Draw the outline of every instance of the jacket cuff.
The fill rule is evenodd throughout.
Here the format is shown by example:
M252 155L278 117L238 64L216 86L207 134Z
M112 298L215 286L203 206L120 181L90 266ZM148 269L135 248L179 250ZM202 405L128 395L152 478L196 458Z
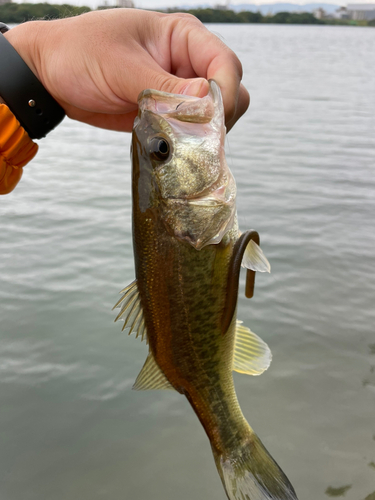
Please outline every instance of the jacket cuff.
M5 104L0 104L0 194L6 194L12 191L19 181L22 175L22 167L26 165L36 154L38 149L38 145L32 141L27 133L13 114Z

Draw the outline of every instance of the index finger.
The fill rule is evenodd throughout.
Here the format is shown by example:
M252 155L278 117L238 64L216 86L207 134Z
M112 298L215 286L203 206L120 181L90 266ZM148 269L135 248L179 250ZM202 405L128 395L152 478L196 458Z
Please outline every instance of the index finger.
M190 77L196 76L215 80L221 89L227 123L240 116L245 112L249 104L248 91L243 87L241 91L241 104L240 115L237 110L240 93L240 87L242 76L242 65L235 53L216 36L212 33L194 16L183 14L176 14L172 22L172 31L170 40L171 54L171 67L177 72L184 68L184 72L188 75L187 68L191 67L194 76L191 72Z

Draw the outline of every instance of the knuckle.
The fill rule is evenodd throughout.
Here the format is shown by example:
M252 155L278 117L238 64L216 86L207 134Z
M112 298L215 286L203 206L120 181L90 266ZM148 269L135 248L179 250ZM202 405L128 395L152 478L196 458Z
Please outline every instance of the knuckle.
M241 62L235 53L229 47L224 44L222 45L224 45L223 49L226 51L228 60L231 64L232 65L235 72L238 76L239 83L243 76L243 67Z
M236 104L233 100L232 102L228 103L225 108L225 116L226 122L231 122L231 120L233 120L236 114Z
M193 15L188 13L172 13L174 14L170 14L170 18L173 22L174 26L177 27L177 25L182 28L204 27L203 26L203 25L199 19Z
M234 52L232 52L233 56L233 63L238 73L240 80L242 79L243 75L243 67L241 62L237 56Z
M234 52L233 53L233 63L235 66L237 70L238 74L240 78L240 80L242 80L243 74L243 69L241 61L238 58Z
M155 88L164 92L170 93L174 93L176 87L176 83L175 78L171 78L171 76L167 74L162 73L157 75L154 83L156 86Z
M182 20L187 21L196 22L200 23L200 21L193 15L189 13L174 13L170 16L177 20Z

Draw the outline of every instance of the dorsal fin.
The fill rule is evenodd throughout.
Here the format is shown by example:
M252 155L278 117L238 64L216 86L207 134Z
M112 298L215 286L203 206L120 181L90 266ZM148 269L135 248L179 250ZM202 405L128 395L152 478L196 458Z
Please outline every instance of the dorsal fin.
M147 390L166 389L170 389L174 390L173 386L169 382L157 364L155 360L150 350L145 363L137 378L133 387L134 390Z
M267 344L248 328L242 325L242 321L237 320L236 322L235 343L233 361L233 370L242 373L250 375L259 375L269 368L272 358L272 354Z
M141 336L142 341L146 336L146 341L148 344L147 335L139 293L136 279L132 282L119 293L123 293L122 296L113 308L121 308L120 313L116 316L115 322L120 319L124 319L124 324L122 328L122 332L125 328L129 328L129 335L134 332L136 333L136 337Z

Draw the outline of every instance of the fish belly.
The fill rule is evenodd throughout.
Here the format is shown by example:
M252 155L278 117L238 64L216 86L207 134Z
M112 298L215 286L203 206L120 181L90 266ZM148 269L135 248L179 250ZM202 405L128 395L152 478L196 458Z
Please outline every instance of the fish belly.
M157 363L173 387L187 397L210 438L218 440L220 423L224 421L223 427L233 429L234 425L229 425L233 419L243 422L243 418L237 402L232 376L235 316L227 332L222 333L222 319L227 298L226 292L229 266L235 240L234 235L227 234L220 244L209 245L198 251L190 245L167 234L148 227L144 234L149 243L141 245L137 249L136 269L138 286L142 302L150 346ZM152 245L152 251L144 250Z

